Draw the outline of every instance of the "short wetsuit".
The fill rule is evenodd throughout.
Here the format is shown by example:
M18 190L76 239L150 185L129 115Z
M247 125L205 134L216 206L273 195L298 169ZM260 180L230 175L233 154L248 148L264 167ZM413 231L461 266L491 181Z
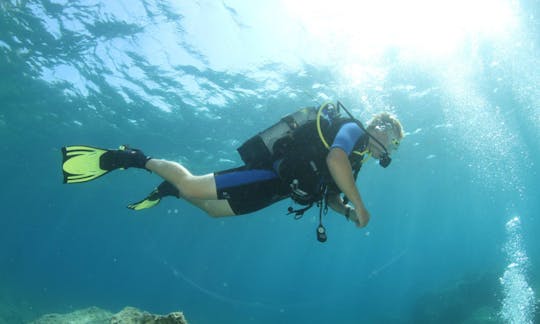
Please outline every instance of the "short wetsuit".
M234 213L237 215L250 213L268 206L276 202L289 197L289 191L288 186L284 184L274 170L250 169L244 166L239 168L231 169L215 173L215 180L218 199L226 199Z
M250 213L261 209L290 196L290 185L281 180L278 174L274 170L260 169L251 169L246 166L242 167L221 171L214 174L218 199L226 199L234 213L237 215ZM342 149L349 155L352 151L358 141L364 133L356 123L350 122L341 126L332 144L332 148L338 147Z

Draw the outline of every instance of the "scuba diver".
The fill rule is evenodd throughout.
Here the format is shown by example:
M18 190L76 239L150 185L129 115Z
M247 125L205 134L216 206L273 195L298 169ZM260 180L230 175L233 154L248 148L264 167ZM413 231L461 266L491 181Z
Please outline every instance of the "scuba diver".
M141 201L128 205L131 210L141 210L155 206L166 196L182 198L214 217L239 215L251 213L287 198L305 207L294 210L291 206L288 211L298 219L314 204L319 207L319 225L316 233L319 241L326 242L326 232L321 220L329 207L351 220L359 227L365 227L370 219L370 214L365 206L355 182L362 164L371 156L378 160L381 167L386 167L391 163L390 153L398 148L404 135L401 124L395 116L385 113L374 115L365 128L338 100L337 104L326 103L318 107L303 108L282 118L279 122L248 140L237 149L245 165L240 167L203 175L193 175L188 169L176 162L153 158L144 154L141 150L122 145L117 151L81 145L62 147L64 183L70 184L90 181L117 169L137 168L149 170L165 180ZM347 116L342 116L341 110L346 112Z

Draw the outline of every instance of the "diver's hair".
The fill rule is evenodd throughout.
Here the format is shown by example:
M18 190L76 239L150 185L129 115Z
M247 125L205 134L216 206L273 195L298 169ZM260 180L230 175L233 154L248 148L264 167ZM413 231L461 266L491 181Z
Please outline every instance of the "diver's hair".
M386 112L382 112L373 116L371 120L368 122L367 131L371 133L376 130L376 127L381 126L385 128L390 125L393 130L395 134L398 138L400 140L404 137L403 128L400 122L395 115Z

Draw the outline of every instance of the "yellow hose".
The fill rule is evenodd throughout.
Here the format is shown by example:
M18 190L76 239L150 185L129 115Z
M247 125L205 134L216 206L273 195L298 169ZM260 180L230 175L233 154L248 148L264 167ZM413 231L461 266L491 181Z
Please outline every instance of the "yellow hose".
M320 139L325 147L330 150L330 146L326 140L322 131L321 124L321 116L323 109L327 107L328 105L333 104L330 102L326 102L321 105L318 110L316 120L317 131ZM356 154L361 156L366 155L366 156L362 161L363 164L370 156L368 149L367 149L361 152L357 150L353 151L352 153Z

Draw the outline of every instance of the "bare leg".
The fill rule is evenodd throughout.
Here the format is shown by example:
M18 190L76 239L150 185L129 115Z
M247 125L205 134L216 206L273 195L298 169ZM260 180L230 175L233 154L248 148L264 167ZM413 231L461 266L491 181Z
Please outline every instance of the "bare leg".
M189 199L185 199L190 203L204 211L209 215L214 217L237 216L232 210L227 200L209 200Z
M149 170L157 174L167 181L174 185L180 191L180 196L206 212L211 216L217 217L224 216L230 216L235 215L229 204L226 200L218 200L216 189L215 179L213 174L208 174L200 176L195 176L187 169L178 163L164 160L150 159L144 166Z
M194 176L191 172L181 165L175 162L163 160L151 159L146 164L147 169L157 174L178 188L182 197L188 199L201 199L205 200L210 199L216 200L217 198L216 186L213 174L209 174L200 176Z

